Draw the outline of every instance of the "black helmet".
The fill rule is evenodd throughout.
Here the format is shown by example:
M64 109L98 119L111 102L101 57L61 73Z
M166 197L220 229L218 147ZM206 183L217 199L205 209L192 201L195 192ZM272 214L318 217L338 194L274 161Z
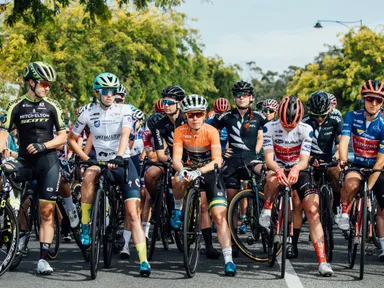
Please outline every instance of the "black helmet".
M232 88L232 93L234 96L238 93L243 92L251 93L254 97L254 91L252 85L250 83L242 81L238 81Z
M146 123L148 128L152 131L157 123L164 117L164 115L160 113L155 113L150 116L149 117Z
M168 86L163 90L161 94L162 98L168 97L173 98L177 101L179 101L183 100L186 95L185 96L185 91L179 86Z
M317 91L312 94L311 95L307 103L307 105L310 111L310 113L315 114L319 114L319 115L328 113L330 109L330 105L331 103L330 98L328 93L324 91Z

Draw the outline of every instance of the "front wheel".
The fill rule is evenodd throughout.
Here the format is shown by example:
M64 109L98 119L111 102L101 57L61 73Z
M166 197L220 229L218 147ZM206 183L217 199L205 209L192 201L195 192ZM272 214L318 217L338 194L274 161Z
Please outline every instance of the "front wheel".
M105 216L105 204L104 206L105 201L104 190L99 189L96 194L96 195L93 207L93 211L91 219L91 237L90 262L90 267L91 275L92 279L96 279L98 270L102 237L103 225L103 219Z
M350 228L348 238L348 268L353 269L355 263L358 243L354 244L356 235L355 234L355 224L357 220L357 210L355 207L356 203L357 202L353 201L350 211Z
M367 201L367 189L365 189L363 195L361 206L361 209L363 209L362 214L362 229L361 227L362 233L360 239L361 239L360 256L360 280L362 280L364 276L365 255L365 245L367 237L367 209L366 205Z
M289 190L285 189L284 198L284 205L283 224L283 230L282 249L282 257L281 274L281 278L285 278L286 262L286 250L287 246L288 228L288 221L289 213L288 209L289 201L289 196L288 191Z

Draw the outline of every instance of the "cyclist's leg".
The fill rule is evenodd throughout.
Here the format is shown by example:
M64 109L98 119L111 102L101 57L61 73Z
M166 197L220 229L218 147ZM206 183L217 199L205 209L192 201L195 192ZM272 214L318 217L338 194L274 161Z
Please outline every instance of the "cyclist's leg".
M180 179L178 175L178 173L176 173L174 177L172 179L173 192L175 200L175 208L172 212L172 217L170 222L171 226L175 229L179 229L181 227L182 221L182 213L184 194L186 187L187 189L188 183L185 181L180 181Z
M73 228L77 227L79 224L79 219L78 215L77 210L73 202L72 195L70 187L70 185L62 176L60 182L59 194L63 197L64 203L64 208L66 213L68 217L64 217L63 219L64 223L62 224L67 228L62 233L68 235L70 230L66 231L68 227L69 230L68 223Z
M377 237L379 238L381 249L379 256L380 261L384 261L384 189L383 191L384 183L384 173L380 173L380 175L375 184L373 187L373 190L375 194L377 201L378 205L377 206L377 216L376 220L377 230Z
M362 178L362 177L358 172L352 171L345 175L344 184L343 189L342 187L341 191L342 214L338 224L338 225L341 230L349 230L349 212L351 203L356 193L359 189L361 184Z
M154 200L155 198L157 187L157 183L161 176L162 176L163 170L161 167L153 166L152 166L148 168L144 175L144 177L145 185L149 193Z
M144 223L145 223L145 228L143 224L143 226L146 238L148 238L150 227L150 222L152 205L153 205L152 199L149 194L149 193L146 188L145 191L146 194L144 207L142 213L142 223Z
M266 175L266 182L264 188L264 205L259 217L259 223L262 227L267 228L270 226L270 222L271 212L273 205L274 200L276 196L281 188L277 181L276 174L276 173L272 171L268 171Z

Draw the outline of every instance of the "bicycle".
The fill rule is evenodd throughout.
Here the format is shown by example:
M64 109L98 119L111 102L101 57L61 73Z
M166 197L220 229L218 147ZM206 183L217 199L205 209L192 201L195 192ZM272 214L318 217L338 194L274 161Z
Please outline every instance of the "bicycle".
M384 172L384 169L358 168L349 168L349 170L360 172L363 177L364 184L356 194L354 199L352 202L349 214L350 218L350 227L348 241L348 268L353 269L356 258L358 245L360 244L360 270L359 279L362 280L364 276L365 255L366 249L366 240L373 237L373 226L375 222L373 218L373 213L368 213L368 211L372 211L372 203L374 200L373 192L368 190L368 179L371 174L375 172ZM345 172L345 167L342 167L339 180L340 187L343 187Z

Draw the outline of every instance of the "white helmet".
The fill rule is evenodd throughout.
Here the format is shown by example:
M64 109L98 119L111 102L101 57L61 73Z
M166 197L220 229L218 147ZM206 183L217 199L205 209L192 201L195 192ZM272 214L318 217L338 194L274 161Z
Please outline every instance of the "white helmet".
M205 98L202 96L196 94L192 94L184 98L181 102L181 108L183 113L186 113L192 111L206 111L208 104Z
M138 109L134 112L133 117L135 120L144 120L144 113L140 110Z

